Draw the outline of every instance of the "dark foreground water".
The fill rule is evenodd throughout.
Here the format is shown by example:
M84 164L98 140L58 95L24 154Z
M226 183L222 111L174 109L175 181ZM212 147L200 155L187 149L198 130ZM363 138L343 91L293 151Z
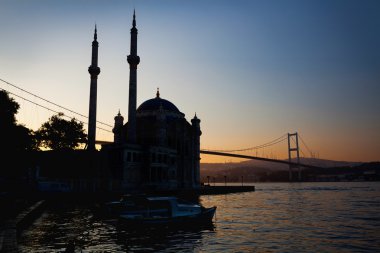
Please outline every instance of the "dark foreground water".
M168 229L164 228L146 229L139 231L130 231L118 225L116 221L99 219L88 207L76 205L63 205L48 209L19 239L20 252L64 252L70 239L75 241L75 252L380 252L380 182L348 182L346 183L278 183L256 184L256 191L247 193L207 196L201 196L201 202L205 207L217 205L216 218L212 226L202 227L188 227L181 229Z

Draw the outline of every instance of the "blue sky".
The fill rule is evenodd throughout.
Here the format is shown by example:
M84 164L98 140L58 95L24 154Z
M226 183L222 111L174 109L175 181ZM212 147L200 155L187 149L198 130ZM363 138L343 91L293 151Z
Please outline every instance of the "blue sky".
M137 15L138 41L138 53L141 59L138 69L138 104L154 96L158 86L162 97L175 103L189 121L196 112L201 121L202 133L201 146L210 149L230 149L254 146L270 141L288 132L298 131L309 147L322 158L339 160L362 161L380 160L380 14L380 1L321 0L317 1L289 0L233 0L196 0L96 1L0 0L0 78L58 104L87 115L90 79L87 69L90 64L94 23L98 25L99 63L101 70L98 81L98 120L111 124L118 110L127 118L129 67L125 59L129 52L129 32L134 7ZM19 122L36 129L50 117L51 113L28 102L20 100ZM0 87L42 104L44 103L0 81ZM264 151L285 158L286 144ZM112 134L97 130L98 139L112 140ZM202 161L214 161L206 156Z

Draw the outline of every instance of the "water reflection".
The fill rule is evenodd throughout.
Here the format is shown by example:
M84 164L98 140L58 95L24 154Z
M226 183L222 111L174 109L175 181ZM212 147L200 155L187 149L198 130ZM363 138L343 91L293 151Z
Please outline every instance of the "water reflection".
M151 227L130 227L123 224L114 219L105 219L93 214L93 209L82 205L58 204L51 207L32 225L30 229L23 233L19 241L21 252L66 252L70 247L76 250L73 252L157 252L164 249L175 252L198 248L202 243L203 234L215 232L215 223L209 223L201 225L197 224L187 224L184 226L165 226L163 225Z
M123 244L128 252L149 252L147 251L155 252L167 249L171 249L175 252L193 249L198 247L202 242L202 237L204 233L214 232L215 228L214 224L208 224L200 226L188 224L183 227L163 226L136 228L129 228L121 224L117 226L118 232L117 244Z
M70 239L75 240L76 252L136 252L377 252L380 241L380 182L352 183L327 183L271 184L256 184L256 192L209 196L201 196L201 204L207 207L217 205L217 209L213 224L208 227L187 226L178 228L160 227L133 229L126 227L111 219L102 219L96 216L91 208L82 205L59 205L49 209L19 238L20 252L64 252Z
M216 234L226 240L209 239L207 249L227 252L226 248L233 249L237 251L246 252L247 246L251 247L249 251L293 252L375 252L380 244L380 235L376 232L380 230L380 182L349 182L345 183L303 183L289 184L285 183L269 184L256 184L256 192L252 193L234 194L219 196L203 196L202 201L204 205L214 204L218 206ZM218 241L221 245L215 246L214 241Z

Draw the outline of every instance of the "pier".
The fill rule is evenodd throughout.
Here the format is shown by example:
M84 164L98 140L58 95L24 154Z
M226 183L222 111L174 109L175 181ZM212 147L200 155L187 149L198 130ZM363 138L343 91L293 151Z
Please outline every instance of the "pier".
M206 186L202 186L198 191L199 195L209 195L226 194L233 193L250 192L255 191L255 186L218 186L204 185Z
M25 229L43 212L46 202L45 200L40 200L20 213L14 218L7 219L0 224L0 252L14 253L18 252L17 242L17 238L20 233Z

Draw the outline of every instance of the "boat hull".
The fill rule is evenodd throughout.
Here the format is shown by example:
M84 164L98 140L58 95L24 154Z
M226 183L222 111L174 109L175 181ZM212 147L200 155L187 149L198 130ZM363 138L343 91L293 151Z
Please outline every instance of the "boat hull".
M119 221L123 223L123 224L127 224L132 226L155 225L169 225L192 224L207 224L212 223L212 221L216 211L216 207L212 207L208 208L205 208L201 213L193 215L180 216L168 217L135 217L128 215L122 215L124 214L119 215Z

